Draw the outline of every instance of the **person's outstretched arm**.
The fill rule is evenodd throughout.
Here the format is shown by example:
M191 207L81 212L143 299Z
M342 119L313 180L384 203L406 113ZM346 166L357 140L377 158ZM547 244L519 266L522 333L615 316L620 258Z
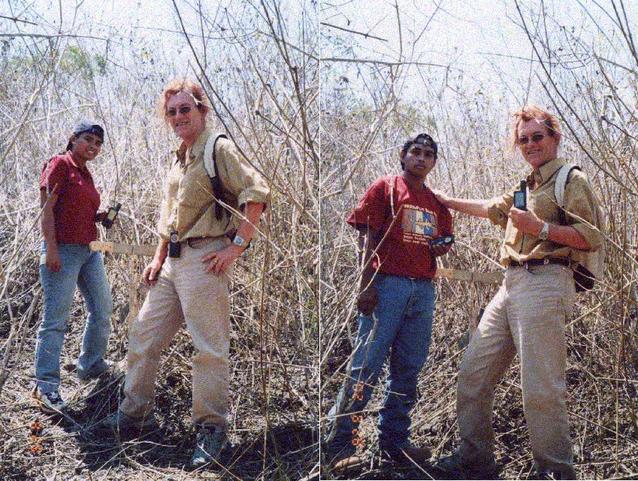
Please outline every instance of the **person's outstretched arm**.
M488 206L491 200L489 199L463 199L450 197L439 191L434 191L434 193L439 202L448 208L454 210L477 217L488 218Z

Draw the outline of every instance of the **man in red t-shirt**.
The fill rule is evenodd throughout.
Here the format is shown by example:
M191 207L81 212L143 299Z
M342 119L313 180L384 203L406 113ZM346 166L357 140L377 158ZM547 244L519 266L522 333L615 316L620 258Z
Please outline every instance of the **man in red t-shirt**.
M453 240L451 215L423 182L436 163L438 146L428 134L420 134L405 143L400 152L402 175L381 177L372 184L346 221L360 232L360 243L364 257L364 266L358 299L359 329L350 368L350 372L329 415L331 426L326 448L328 466L337 473L362 462L354 455L356 446L361 444L358 427L386 357L390 354L390 370L384 404L379 417L379 445L386 459L399 462L411 460L422 462L430 457L430 450L409 445L410 411L416 401L416 388L418 375L426 360L430 343L435 294L432 280L436 272L436 257L448 253Z

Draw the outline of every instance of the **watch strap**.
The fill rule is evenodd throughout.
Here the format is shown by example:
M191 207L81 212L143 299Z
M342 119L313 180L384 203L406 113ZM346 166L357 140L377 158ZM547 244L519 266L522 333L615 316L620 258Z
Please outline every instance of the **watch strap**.
M539 234L539 239L543 240L543 241L548 239L549 235L549 223L545 222L543 222L543 225Z
M247 241L239 235L235 234L232 240L232 243L240 247L246 248L250 245L250 241Z

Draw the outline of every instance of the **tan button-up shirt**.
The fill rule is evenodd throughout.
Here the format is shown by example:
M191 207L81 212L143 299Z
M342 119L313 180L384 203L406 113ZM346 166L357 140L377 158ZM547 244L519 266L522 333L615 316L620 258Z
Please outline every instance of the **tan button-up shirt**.
M581 262L585 259L587 252L555 243L549 240L543 241L533 235L525 234L514 227L507 215L513 204L514 192L518 186L513 191L493 199L488 205L488 216L493 223L505 229L505 237L500 252L500 262L505 266L509 265L510 261L523 262L533 259L556 258L569 258L576 262ZM579 170L575 170L570 174L564 195L564 202L566 213L566 224L576 229L590 245L592 251L596 251L604 240L601 231L602 215L599 202L593 192L585 174ZM529 192L526 207L542 220L555 225L561 225L559 210L554 192L558 170L568 162L560 159L554 159L531 173L527 178Z
M171 232L176 231L180 241L190 238L201 237L218 237L238 227L239 221L236 216L230 216L225 209L220 221L215 216L215 204L213 191L210 179L204 167L204 152L207 140L213 133L209 130L205 130L188 150L183 144L176 153L176 159L170 169L165 185L158 226L158 232L163 239L168 240ZM237 196L239 208L248 202L267 203L269 188L262 176L245 160L232 141L221 137L215 145L217 173L220 177L223 188Z

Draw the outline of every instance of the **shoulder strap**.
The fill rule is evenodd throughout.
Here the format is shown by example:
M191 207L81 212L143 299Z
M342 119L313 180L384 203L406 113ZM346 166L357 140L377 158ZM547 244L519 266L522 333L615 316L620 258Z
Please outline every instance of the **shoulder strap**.
M223 187L220 178L217 174L216 159L216 143L221 138L228 138L225 134L221 133L222 134L214 134L210 136L206 144L204 154L204 166L209 177L215 198L215 216L218 220L222 219L224 208L217 199L223 199Z
M564 206L564 195L566 188L570 173L574 170L581 170L579 166L574 164L568 164L561 167L558 172L555 184L554 190L556 201L560 210L560 214L561 224L566 224L566 220Z
M397 184L398 180L398 176L394 176L392 181L391 190L390 195L391 193L390 204L390 211L392 218L398 214L398 198L397 191L398 187Z
M216 153L215 153L217 141L221 138L228 138L225 134L221 133L219 134L215 134L210 136L205 146L204 157L204 165L207 173L210 178L216 177Z
M394 221L394 217L398 214L396 205L398 201L398 197L396 193L397 189L397 180L398 176L392 176L387 183L389 190L389 195L390 196L386 197L387 202L385 206L385 217L384 224L388 224L387 225L388 230ZM379 233L381 239L385 235L385 231Z

